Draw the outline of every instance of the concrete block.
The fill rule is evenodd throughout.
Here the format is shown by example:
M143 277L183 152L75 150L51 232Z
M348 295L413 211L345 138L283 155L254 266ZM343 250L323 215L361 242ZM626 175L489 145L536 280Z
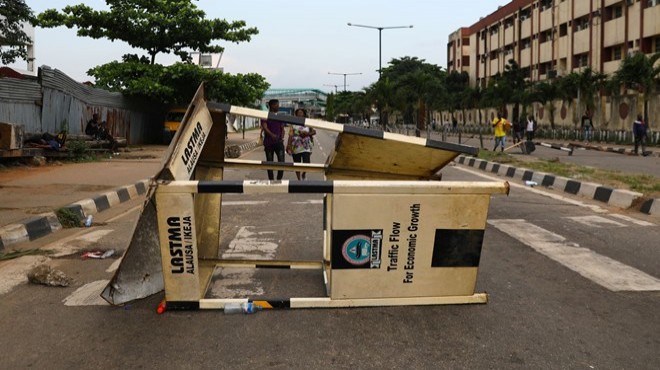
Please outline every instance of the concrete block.
M640 198L643 194L636 192L625 190L615 189L612 193L609 200L608 204L625 209L630 208L632 204L636 199Z

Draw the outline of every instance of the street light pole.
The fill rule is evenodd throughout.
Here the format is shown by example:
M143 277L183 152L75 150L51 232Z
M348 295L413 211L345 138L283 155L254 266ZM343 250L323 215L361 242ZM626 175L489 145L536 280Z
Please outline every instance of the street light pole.
M379 74L379 81L382 74L382 30L387 29L411 28L413 28L413 25L403 26L385 26L387 27L379 26L375 26L363 25L359 24L347 23L348 26L360 27L364 28L377 29L379 32L379 70L378 68Z
M338 73L328 72L328 74L333 75L343 75L344 77L344 92L346 92L346 76L349 75L360 75L363 73Z

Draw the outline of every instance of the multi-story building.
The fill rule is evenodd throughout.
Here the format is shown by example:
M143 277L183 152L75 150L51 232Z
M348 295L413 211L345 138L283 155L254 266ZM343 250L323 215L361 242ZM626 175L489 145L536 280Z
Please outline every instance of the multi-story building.
M588 66L595 71L610 74L617 70L621 61L628 53L641 52L649 54L660 51L660 0L514 0L469 27L462 28L450 35L447 47L447 71L466 71L470 76L471 86L485 86L489 78L502 72L510 59L514 59L527 74L530 81L538 81L576 71Z

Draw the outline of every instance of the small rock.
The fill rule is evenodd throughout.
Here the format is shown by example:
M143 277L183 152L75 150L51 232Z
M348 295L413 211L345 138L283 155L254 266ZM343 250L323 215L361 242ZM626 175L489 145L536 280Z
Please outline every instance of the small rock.
M36 267L29 272L28 273L28 280L32 283L37 284L41 284L49 286L60 286L64 287L69 286L72 280L68 277L60 270L53 269L48 265L44 264Z
M29 163L31 166L35 166L38 167L46 165L46 158L42 156L35 156L30 158Z
M241 150L239 146L235 145L231 145L225 149L225 156L228 158L239 158L241 154Z

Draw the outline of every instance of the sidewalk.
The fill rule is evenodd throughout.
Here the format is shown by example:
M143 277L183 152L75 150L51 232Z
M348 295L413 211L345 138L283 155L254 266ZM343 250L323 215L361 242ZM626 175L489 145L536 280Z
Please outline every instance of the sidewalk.
M0 251L12 244L36 239L62 228L53 211L63 207L70 209L82 217L102 211L116 205L145 194L149 185L148 180L159 170L167 145L151 145L132 149L117 156L87 163L69 163L63 164L56 162L39 167L8 167L0 170ZM225 147L237 146L242 151L250 150L256 146L259 130L252 130L245 133L245 137L240 133L229 133Z

